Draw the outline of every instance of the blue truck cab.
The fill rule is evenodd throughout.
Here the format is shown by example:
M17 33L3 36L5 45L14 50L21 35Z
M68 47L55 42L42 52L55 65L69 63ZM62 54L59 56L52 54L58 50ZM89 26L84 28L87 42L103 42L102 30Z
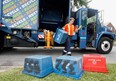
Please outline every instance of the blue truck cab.
M82 29L80 30L79 31L77 34L78 37L76 38L79 38L77 43L78 43L78 47L84 49L87 47L91 47L96 48L96 50L100 53L106 54L110 52L112 49L113 45L113 41L115 38L115 34L110 31L109 28L103 25L101 24L103 23L100 23L99 15L99 11L95 9L87 8L82 8L78 10L76 14L76 23L78 26L82 25Z
M71 43L71 45L75 47L79 47L81 49L85 49L88 47L96 48L96 50L100 53L109 53L111 50L113 46L113 41L116 35L111 32L110 32L108 28L104 26L100 23L98 15L99 11L95 9L85 8L81 8L76 12L72 12L71 0L57 0L59 1L53 0L0 0L0 49L4 48L21 47L34 47L43 46L45 45L44 34L44 29L51 31L53 31L55 34L58 27L60 30L69 20L70 17L74 17L75 19L75 25L82 26L82 28L77 32L75 34ZM64 46L64 44L61 44L55 43L55 46Z

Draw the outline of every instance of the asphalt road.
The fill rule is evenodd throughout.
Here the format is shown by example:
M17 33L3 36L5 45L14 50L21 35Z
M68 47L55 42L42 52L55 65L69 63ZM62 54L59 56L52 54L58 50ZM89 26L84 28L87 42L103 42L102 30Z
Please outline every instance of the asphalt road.
M0 57L0 66L23 66L24 62L24 58L28 56L37 55L51 55L53 58L53 62L55 62L56 57L60 56L62 53L63 48L59 47L56 47L50 50L45 49L41 47L37 48L15 48L11 50L3 50L5 51L1 52ZM87 50L73 49L72 47L72 56L81 56L81 58L83 54L98 54L95 49L90 49L88 48ZM113 47L113 48L110 54L103 54L106 58L107 63L115 63L116 65L116 47Z

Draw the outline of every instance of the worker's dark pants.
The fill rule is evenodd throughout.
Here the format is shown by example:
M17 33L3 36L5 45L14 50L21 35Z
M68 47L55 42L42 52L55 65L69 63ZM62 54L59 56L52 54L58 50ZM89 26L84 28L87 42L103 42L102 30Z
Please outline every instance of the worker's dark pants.
M68 36L68 38L66 40L64 51L65 54L67 51L67 54L71 54L71 49L70 51L71 44L72 36Z

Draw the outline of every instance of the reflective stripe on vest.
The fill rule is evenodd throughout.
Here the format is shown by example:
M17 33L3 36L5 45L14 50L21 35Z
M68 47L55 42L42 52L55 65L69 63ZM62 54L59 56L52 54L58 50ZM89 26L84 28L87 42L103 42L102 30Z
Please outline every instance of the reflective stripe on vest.
M68 23L68 35L70 35L70 27Z
M71 35L71 32L73 35L74 27L72 26L70 27L70 25L68 24L68 35ZM72 28L72 29L71 29ZM72 30L72 31L71 31Z

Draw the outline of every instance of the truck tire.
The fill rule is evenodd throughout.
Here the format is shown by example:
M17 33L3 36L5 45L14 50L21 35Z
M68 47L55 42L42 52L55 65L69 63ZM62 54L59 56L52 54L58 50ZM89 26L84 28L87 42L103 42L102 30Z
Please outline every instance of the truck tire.
M107 37L102 37L98 43L98 46L96 50L100 53L103 54L107 54L111 52L113 45L113 40Z

